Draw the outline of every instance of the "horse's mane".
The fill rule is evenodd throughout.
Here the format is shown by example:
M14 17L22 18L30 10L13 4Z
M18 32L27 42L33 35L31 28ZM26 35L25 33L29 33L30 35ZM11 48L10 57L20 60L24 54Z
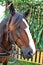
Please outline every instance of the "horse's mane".
M0 42L2 40L3 34L5 30L7 22L8 22L9 18L8 16L7 18L6 18L3 20L2 21L0 24Z
M8 20L8 18L4 19L0 24L0 42L2 40L2 36L6 27L6 24Z
M9 19L9 17L12 15L10 14L6 17L8 18L4 18L0 24L2 29L3 27L4 29L4 27L7 23Z

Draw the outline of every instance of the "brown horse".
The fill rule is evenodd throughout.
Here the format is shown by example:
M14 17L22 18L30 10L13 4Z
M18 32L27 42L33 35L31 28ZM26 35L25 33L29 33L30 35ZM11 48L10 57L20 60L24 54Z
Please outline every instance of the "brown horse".
M26 17L28 13L27 14L28 10L27 12L26 11L24 15L17 12L15 12L13 5L12 3L10 6L10 13L8 17L2 22L0 24L0 63L3 63L3 65L7 65L7 63L10 57L10 51L12 48L12 41L11 43L12 39L14 43L15 41L15 45L16 43L21 49L22 54L24 58L31 58L36 51L36 50L33 39L32 38L29 28L29 25L27 23Z

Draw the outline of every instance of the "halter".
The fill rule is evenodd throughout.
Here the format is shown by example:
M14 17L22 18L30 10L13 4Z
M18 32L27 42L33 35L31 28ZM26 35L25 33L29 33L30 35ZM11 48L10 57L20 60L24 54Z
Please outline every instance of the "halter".
M4 51L6 52L4 53L0 53L0 58L7 56L11 55L10 54L10 52L6 50L3 46L0 46L0 48Z

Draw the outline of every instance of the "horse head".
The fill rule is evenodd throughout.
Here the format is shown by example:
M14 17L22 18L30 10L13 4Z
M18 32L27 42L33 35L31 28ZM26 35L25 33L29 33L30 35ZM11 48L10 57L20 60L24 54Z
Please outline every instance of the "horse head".
M11 9L13 8L12 4L11 6L10 4L10 8L11 16L13 13L12 20L10 21L9 28L10 32L11 30L11 35L13 39L14 42L21 48L21 52L24 58L31 58L33 55L34 53L35 55L36 49L34 42L32 38L32 36L30 32L28 23L27 22L26 17L28 14L26 11L24 14L16 13L15 11L11 11L15 9ZM28 11L29 11L29 10L28 9Z

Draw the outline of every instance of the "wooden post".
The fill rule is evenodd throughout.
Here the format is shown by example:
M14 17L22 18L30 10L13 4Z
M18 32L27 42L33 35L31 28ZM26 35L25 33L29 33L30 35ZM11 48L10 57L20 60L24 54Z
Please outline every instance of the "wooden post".
M43 58L43 52L41 52L40 63L41 64L42 64Z
M39 54L40 56L40 51L37 51L37 54L36 63L39 63L39 56L40 58Z

